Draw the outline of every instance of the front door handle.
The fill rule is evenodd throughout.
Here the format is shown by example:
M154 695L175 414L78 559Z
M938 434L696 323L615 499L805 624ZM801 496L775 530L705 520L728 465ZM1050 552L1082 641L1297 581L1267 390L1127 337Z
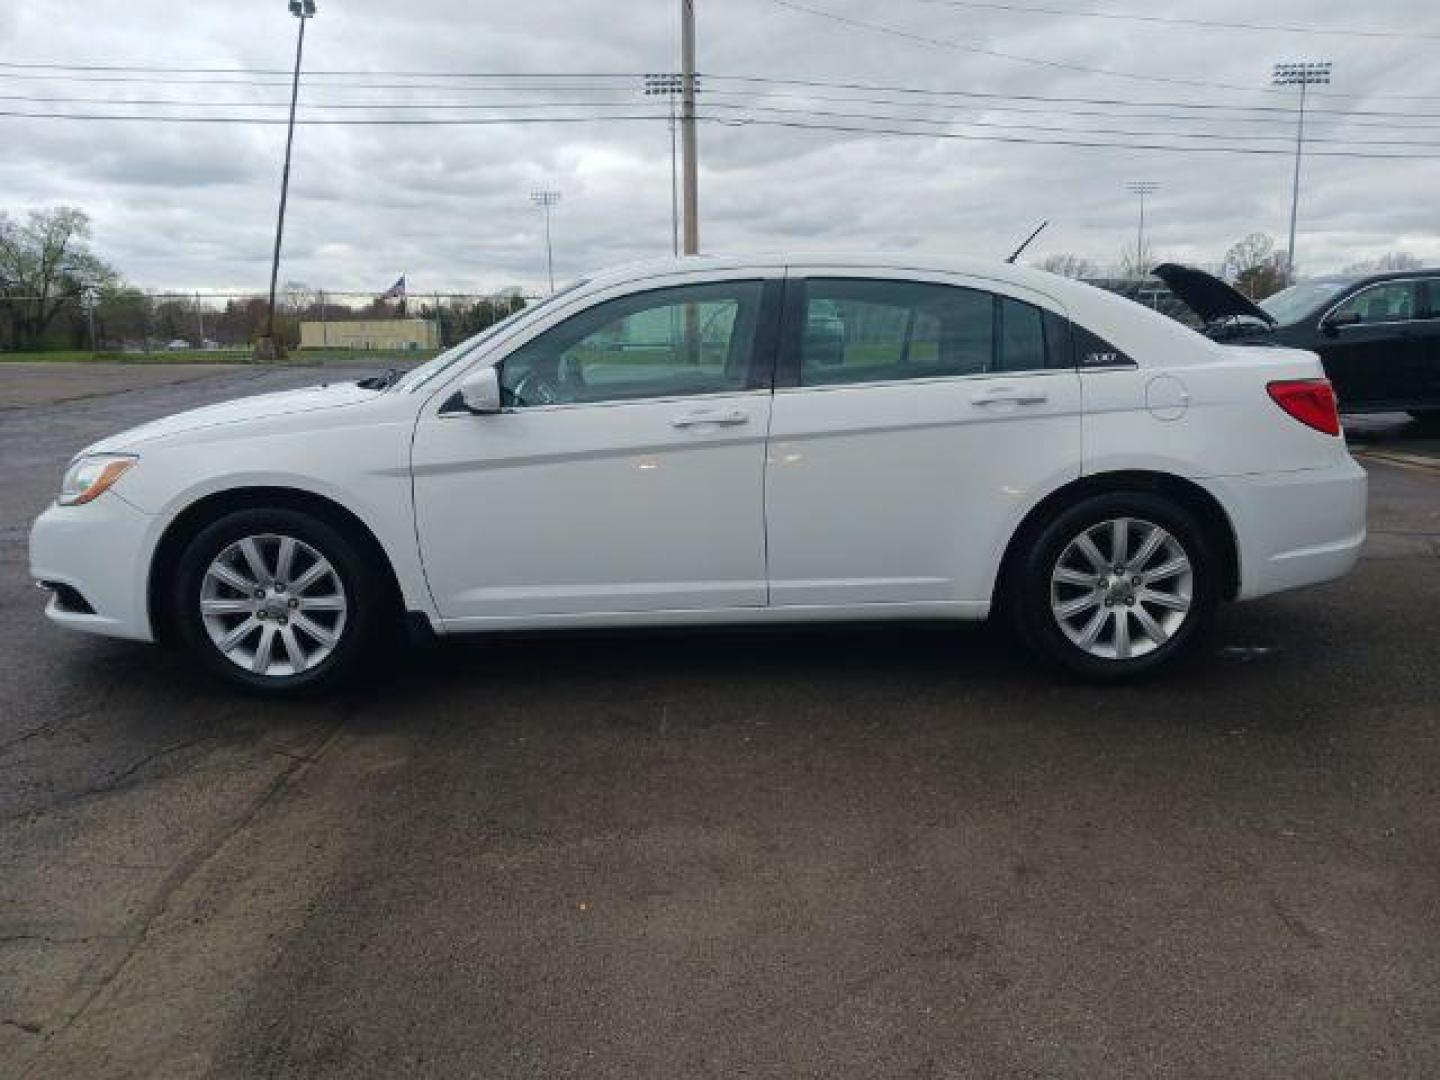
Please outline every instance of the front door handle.
M1025 389L1014 386L1007 385L995 387L978 393L972 398L974 404L983 406L994 404L1015 404L1024 405L1041 404L1048 401L1048 394L1042 389Z
M747 423L750 418L748 413L739 409L727 410L702 410L676 416L671 421L671 425L676 428L684 428L708 424L723 425L738 425Z

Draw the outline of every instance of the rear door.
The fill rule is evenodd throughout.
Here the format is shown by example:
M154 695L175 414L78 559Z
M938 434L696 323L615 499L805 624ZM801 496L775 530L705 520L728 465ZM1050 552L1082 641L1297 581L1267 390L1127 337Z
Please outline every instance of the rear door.
M1418 284L1415 280L1395 280L1364 287L1335 306L1320 322L1318 348L1342 408L1367 409L1409 400L1426 354L1426 343L1417 326L1420 303Z
M766 509L771 605L790 606L989 601L994 567L1016 521L1040 489L1048 489L1080 473L1080 385L1058 330L1066 325L1051 300L1006 286L1011 296L998 296L986 282L941 275L792 269L786 292L786 319L773 406L766 478Z

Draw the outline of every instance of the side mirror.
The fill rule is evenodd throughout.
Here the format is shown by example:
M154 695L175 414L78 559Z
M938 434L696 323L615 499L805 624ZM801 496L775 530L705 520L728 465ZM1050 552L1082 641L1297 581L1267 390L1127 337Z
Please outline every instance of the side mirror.
M500 413L502 409L500 385L498 372L496 366L486 366L469 375L459 386L459 395L466 409L473 414L484 415Z
M1344 312L1336 312L1326 317L1321 324L1321 330L1326 333L1332 335L1341 327L1359 324L1361 320L1358 312L1352 310Z

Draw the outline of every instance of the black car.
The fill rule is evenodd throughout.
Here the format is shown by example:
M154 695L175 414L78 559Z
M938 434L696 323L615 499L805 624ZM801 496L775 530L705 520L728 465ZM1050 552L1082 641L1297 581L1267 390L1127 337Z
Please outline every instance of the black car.
M1209 336L1227 343L1296 347L1318 352L1344 412L1406 411L1421 419L1440 419L1440 268L1357 276L1332 275L1302 281L1256 304L1224 282L1198 269L1165 263L1152 271L1201 319Z

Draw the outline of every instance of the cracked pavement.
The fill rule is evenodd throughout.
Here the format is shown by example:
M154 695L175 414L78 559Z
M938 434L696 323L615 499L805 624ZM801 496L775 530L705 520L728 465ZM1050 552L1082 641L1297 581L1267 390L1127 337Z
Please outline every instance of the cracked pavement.
M71 635L47 625L26 575L24 538L71 452L107 432L194 404L341 376L288 369L114 373L8 374L0 372L0 832L0 1075L8 1077L791 1076L1421 1076L1440 1070L1440 472L1370 460L1372 540L1355 576L1322 588L1226 609L1208 651L1170 679L1105 690L1046 677L986 627L587 634L470 642L395 661L337 699L264 705L225 693L161 650ZM1425 453L1407 427L1380 419L1362 425L1367 443Z

